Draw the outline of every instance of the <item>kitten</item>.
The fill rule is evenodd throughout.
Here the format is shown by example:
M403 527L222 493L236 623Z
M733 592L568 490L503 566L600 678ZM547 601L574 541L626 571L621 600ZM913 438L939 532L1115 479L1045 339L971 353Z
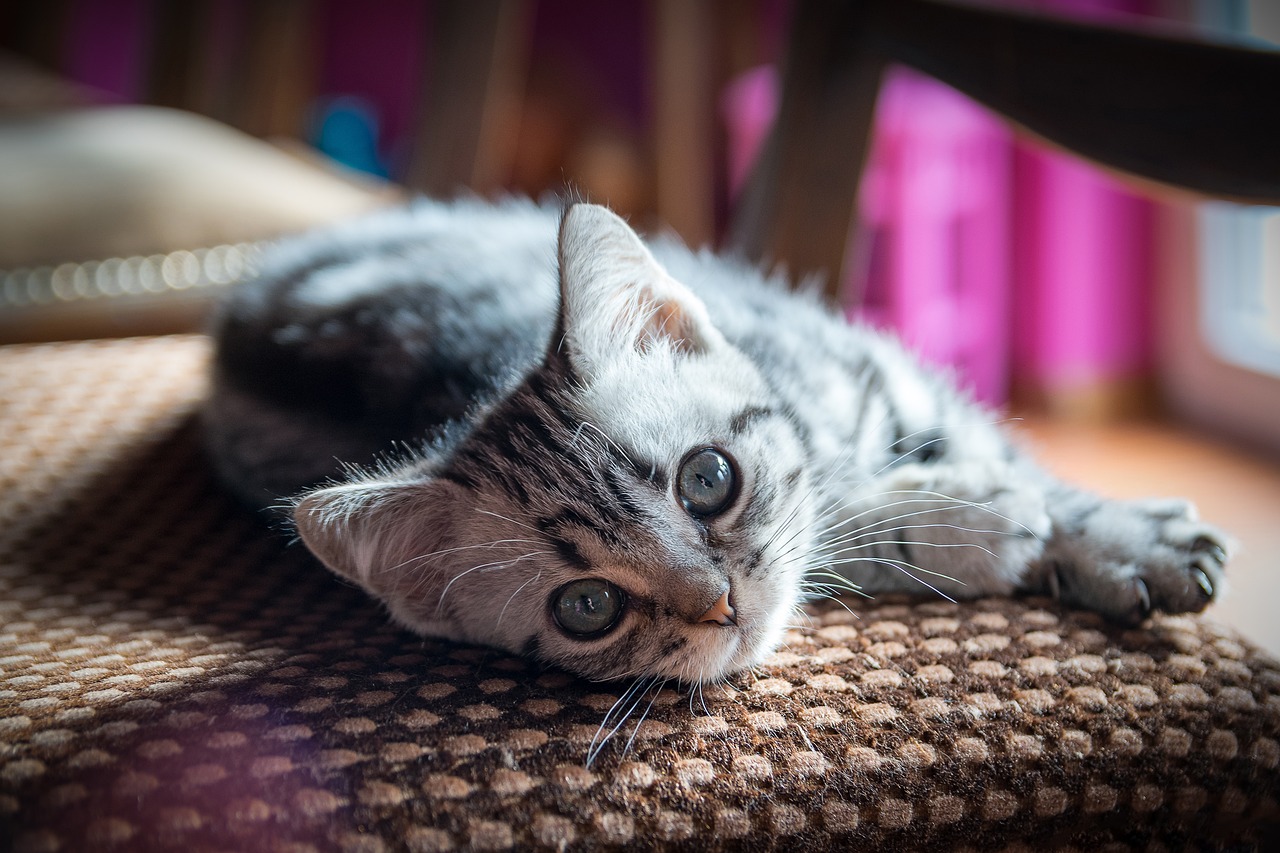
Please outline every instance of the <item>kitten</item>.
M1106 501L1050 478L1007 441L989 416L879 333L849 325L813 298L732 258L691 251L673 239L644 240L603 206L423 201L283 244L257 279L234 290L217 319L213 392L205 413L208 441L221 476L242 499L261 508L287 497L298 532L315 557L383 602L397 622L417 632L524 653L596 680L649 675L699 684L756 664L777 646L805 599L836 592L933 591L956 599L1034 591L1130 624L1153 611L1200 611L1221 587L1228 540L1181 501Z

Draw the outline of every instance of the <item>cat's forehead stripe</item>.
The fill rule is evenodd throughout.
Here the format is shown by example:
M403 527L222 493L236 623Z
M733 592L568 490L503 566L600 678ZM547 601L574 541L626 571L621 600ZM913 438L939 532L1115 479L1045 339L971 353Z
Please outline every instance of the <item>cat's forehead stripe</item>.
M646 515L629 491L636 462L596 437L582 435L582 422L564 409L556 393L545 382L532 382L495 416L455 458L455 477L478 489L478 483L491 481L524 507L552 501L558 505L552 522L558 527L568 522L590 531L601 540L618 547L625 544L616 531ZM559 536L551 542L575 567L585 565L576 547Z
M588 530L615 547L625 547L628 541L617 529L607 524L598 507L590 504L576 503L559 507L554 515L544 516L537 520L536 525L541 531L550 535L557 535L567 527L575 527Z
M762 406L751 406L740 411L730 419L730 434L736 437L743 433L754 424L760 420L778 415L776 410L770 407Z

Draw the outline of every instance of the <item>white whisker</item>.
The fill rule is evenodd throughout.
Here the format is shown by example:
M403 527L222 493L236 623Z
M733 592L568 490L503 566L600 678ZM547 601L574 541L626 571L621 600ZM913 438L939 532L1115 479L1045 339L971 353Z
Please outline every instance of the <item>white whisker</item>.
M495 624L495 630L500 627L501 622L510 604L527 585L532 582L536 582L543 575L540 569L536 574L527 579L511 594L501 610Z
M547 551L533 551L511 560L494 561L469 568L454 576L445 586L440 594L436 612L438 616L443 607L444 600L453 584L463 577L474 572L497 567L506 568L530 557L551 553Z
M502 539L489 542L459 546L440 550L408 558L400 563L390 566L379 568L378 572L387 572L396 570L404 567L411 563L433 559L443 556L464 551L485 548L491 548L506 544L527 544L546 545L545 540L518 539Z

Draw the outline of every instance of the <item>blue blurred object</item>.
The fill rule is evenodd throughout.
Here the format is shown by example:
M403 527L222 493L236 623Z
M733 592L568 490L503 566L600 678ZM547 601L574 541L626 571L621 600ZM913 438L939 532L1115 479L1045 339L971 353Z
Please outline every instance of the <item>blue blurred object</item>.
M315 147L330 158L350 168L386 178L389 172L378 152L379 122L376 110L370 102L357 96L340 96L323 102L312 143Z

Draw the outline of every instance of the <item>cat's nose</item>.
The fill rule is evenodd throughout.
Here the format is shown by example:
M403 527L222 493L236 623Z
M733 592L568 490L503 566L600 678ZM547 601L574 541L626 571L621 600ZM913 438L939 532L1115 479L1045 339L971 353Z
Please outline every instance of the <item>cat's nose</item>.
M736 614L730 598L730 589L726 588L724 592L716 602L698 619L698 623L714 622L722 626L736 625Z

